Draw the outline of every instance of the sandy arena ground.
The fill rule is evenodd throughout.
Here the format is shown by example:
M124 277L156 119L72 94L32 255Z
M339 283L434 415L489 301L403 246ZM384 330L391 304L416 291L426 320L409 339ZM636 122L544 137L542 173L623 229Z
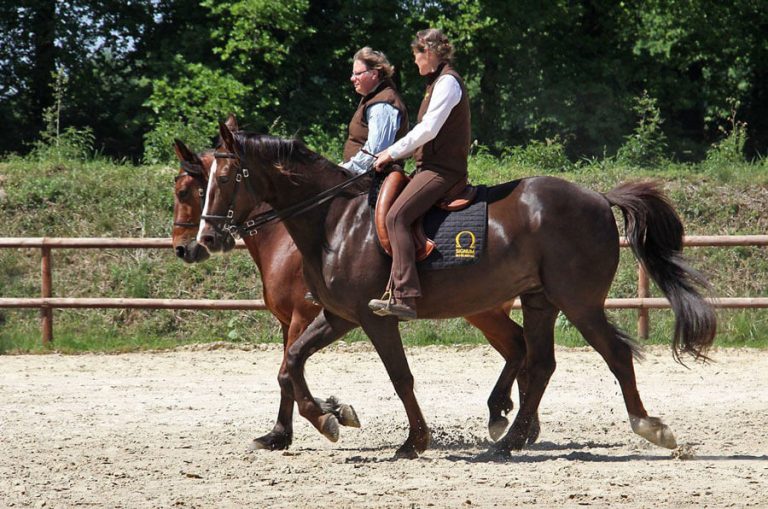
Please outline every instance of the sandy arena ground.
M66 356L0 356L0 507L270 507L391 507L395 508L540 506L545 507L768 507L768 351L716 350L711 365L689 364L690 370L673 362L669 349L649 349L645 360L636 366L641 394L650 413L666 420L685 449L682 455L649 444L630 431L618 385L598 355L590 350L557 349L558 368L541 403L542 430L539 442L502 463L478 459L488 447L485 401L501 367L501 360L489 347L419 348L408 350L420 404L433 430L433 447L418 460L391 460L406 435L406 416L381 364L369 345L337 345L312 357L306 373L315 396L335 395L354 406L364 426L360 429L342 428L339 443L329 443L297 414L293 447L287 452L244 452L251 439L272 429L279 395L275 379L281 352L275 345L249 350L202 347L163 353Z

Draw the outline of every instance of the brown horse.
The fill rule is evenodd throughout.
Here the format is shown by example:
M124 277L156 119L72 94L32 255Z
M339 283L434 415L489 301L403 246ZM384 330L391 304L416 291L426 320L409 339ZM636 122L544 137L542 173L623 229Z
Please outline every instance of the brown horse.
M263 230L258 242L253 238L246 239L245 243L262 276L263 294L266 306L280 323L285 349L295 341L319 312L320 308L304 299L306 289L301 276L301 259L285 229L278 225ZM202 211L202 201L213 157L212 151L198 155L193 153L180 140L175 140L174 149L181 165L174 187L174 216L172 240L176 255L188 263L201 262L209 257L209 252L195 241ZM261 437L254 439L251 445L251 449L285 450L290 446L293 436L292 426L294 403L292 390L282 391L276 423L272 431ZM337 417L341 424L354 427L360 426L352 406L340 403L333 397L325 401L318 399L316 403ZM284 357L278 376L287 377Z
M676 358L683 352L702 357L715 338L716 322L714 311L695 289L706 281L681 260L683 227L675 211L655 184L644 182L623 184L602 195L557 178L533 177L489 188L489 229L486 249L475 265L420 273L424 295L417 301L418 318L446 318L478 313L520 296L523 310L525 348L517 351L525 357L529 388L512 425L493 451L504 455L525 445L529 429L554 368L554 323L560 309L604 359L621 386L632 430L657 445L672 448L677 445L671 430L657 418L648 416L637 390L633 364L633 342L607 320L603 305L619 262L619 236L611 206L619 206L624 216L627 235L634 252L671 303L676 319L673 351ZM305 281L325 308L287 352L286 365L300 413L330 440L338 439L338 420L315 404L304 377L304 365L308 357L359 325L368 335L381 358L409 417L410 432L396 456L413 458L429 446L429 430L413 392L413 378L405 356L396 318L373 315L366 304L386 287L391 261L378 247L364 186L336 165L307 149L298 141L232 131L223 124L219 127L222 141L215 154L198 241L213 253L233 248L226 231L248 232L265 220L282 219L302 255ZM255 216L264 202L278 212ZM521 359L510 365L522 366Z
M244 241L261 274L265 304L281 325L285 352L320 312L320 307L309 302L304 297L307 289L301 274L301 257L285 227L278 223L259 230L258 236L244 236ZM189 150L183 142L175 140L174 149L181 166L175 180L174 223L172 235L173 245L177 256L189 263L204 261L209 257L208 251L195 241L202 211L202 200L213 158L213 150L199 155ZM478 329L505 359L515 361L521 358L518 350L524 347L522 328L509 318L510 303L464 318ZM287 449L292 439L293 393L285 366L285 356L280 368L281 401L275 426L271 432L254 440L252 447L273 450ZM510 394L515 378L509 376L513 367L507 366L487 401L490 413L489 433L494 440L500 437L509 425L505 415L513 408ZM353 426L357 424L353 409L346 405L333 404L329 409L344 424ZM532 444L539 435L538 417L536 415L527 441ZM525 395L525 374L518 381L521 400ZM230 118L230 126L236 129L235 119ZM329 402L317 401L324 406Z

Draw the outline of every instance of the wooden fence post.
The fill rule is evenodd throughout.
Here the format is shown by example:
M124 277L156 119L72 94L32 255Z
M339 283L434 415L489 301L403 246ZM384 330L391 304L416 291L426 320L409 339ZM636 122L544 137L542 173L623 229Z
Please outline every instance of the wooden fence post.
M642 306L638 310L638 317L637 326L638 336L642 339L648 339L649 335L649 308ZM638 264L638 297L642 299L650 297L649 288L649 280L648 275L642 264Z
M51 247L43 245L42 249L41 266L41 297L45 299L52 297L52 272ZM43 305L40 309L42 336L42 342L44 347L48 347L53 340L53 309L49 306Z

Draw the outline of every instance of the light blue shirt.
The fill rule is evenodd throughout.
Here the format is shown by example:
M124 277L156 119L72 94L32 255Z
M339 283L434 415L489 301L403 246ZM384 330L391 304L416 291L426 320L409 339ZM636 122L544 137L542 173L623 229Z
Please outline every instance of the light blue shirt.
M366 108L366 121L368 125L368 138L362 149L371 154L375 154L390 147L395 141L396 134L400 126L400 115L398 109L387 103L376 103ZM340 165L357 174L366 172L373 166L374 158L361 150L348 161Z

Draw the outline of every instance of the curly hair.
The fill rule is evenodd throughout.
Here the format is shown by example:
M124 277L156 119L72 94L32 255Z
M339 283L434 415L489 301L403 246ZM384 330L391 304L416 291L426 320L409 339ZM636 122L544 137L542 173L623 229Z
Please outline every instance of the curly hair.
M366 46L357 51L354 56L352 62L360 61L369 69L378 71L380 79L391 78L394 72L394 67L389 61L387 57L383 52L375 50Z
M454 52L454 47L440 29L429 28L418 32L411 44L411 48L419 52L423 52L429 49L439 57L441 61L450 62L453 60Z

